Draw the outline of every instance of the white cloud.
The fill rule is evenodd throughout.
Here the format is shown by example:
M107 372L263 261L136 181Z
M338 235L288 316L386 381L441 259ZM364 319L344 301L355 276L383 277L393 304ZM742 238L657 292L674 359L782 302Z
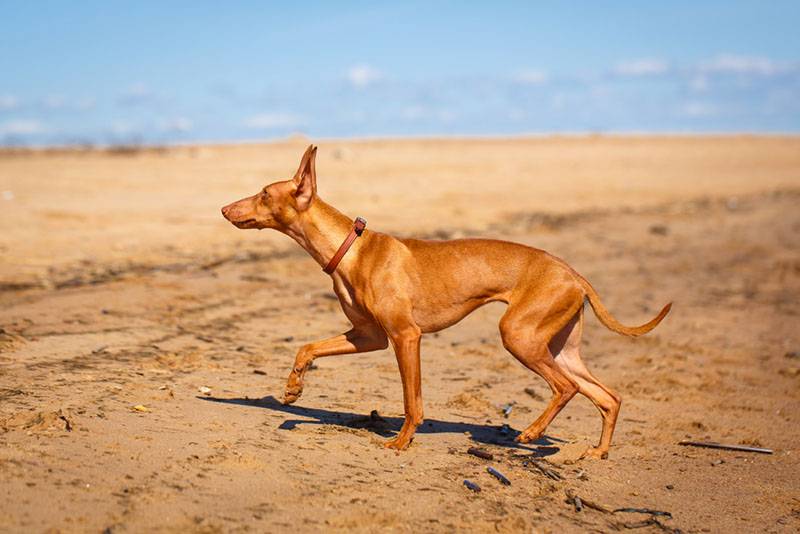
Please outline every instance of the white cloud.
M648 76L664 74L669 70L669 64L663 60L652 58L642 58L640 59L630 60L618 62L613 68L613 72L619 75L626 76Z
M19 100L15 97L11 95L0 95L0 111L7 110L12 110L18 107L20 104Z
M724 54L700 65L700 70L709 73L728 74L751 75L770 76L783 73L790 72L797 69L797 65L785 62L778 62L765 57Z
M300 126L304 124L304 120L299 116L289 113L276 112L278 113L268 113L258 114L247 118L243 121L243 125L248 128L255 129L271 129L288 128Z
M549 76L546 72L538 70L524 70L517 73L514 77L514 81L522 84L531 85L542 85L548 82Z
M0 123L0 135L21 136L36 135L45 133L49 130L41 121L34 119L18 119Z
M362 88L370 85L382 79L383 77L382 73L368 65L363 64L351 67L346 74L348 80L354 87Z
M175 117L177 118L168 119L161 122L160 126L163 131L177 133L186 133L192 131L194 127L194 122L185 117Z

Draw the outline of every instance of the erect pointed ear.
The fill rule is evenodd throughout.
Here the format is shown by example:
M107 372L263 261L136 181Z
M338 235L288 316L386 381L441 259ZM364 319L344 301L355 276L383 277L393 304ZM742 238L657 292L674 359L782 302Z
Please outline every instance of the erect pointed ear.
M296 190L294 194L298 207L302 211L309 208L316 194L316 182L315 161L317 150L316 146L310 145L305 152L302 159L299 167L293 179L296 186Z

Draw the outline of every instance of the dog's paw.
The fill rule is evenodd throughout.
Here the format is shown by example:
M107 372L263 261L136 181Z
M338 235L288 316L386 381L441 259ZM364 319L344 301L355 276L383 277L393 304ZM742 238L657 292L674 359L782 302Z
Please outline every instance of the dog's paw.
M413 440L413 438L405 438L401 436L398 436L395 438L387 441L382 444L386 448L398 450L398 451L405 450L408 448Z
M296 386L287 386L284 395L283 400L283 404L288 405L294 403L302 394L302 387Z
M584 458L593 459L608 459L608 451L595 447L590 447L581 455L580 459L586 459Z
M525 444L536 440L540 438L544 433L544 431L538 432L528 432L526 431L517 436L515 439L516 442Z

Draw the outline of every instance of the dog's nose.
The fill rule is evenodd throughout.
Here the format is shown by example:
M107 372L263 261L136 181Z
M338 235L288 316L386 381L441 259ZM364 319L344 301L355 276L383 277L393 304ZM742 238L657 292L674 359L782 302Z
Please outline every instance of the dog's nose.
M221 208L221 212L224 218L228 219L228 212L230 208L229 204L228 206L224 206Z

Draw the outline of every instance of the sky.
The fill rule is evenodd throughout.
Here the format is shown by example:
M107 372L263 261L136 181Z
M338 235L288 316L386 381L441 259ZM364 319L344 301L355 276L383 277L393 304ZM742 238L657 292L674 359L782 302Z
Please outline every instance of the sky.
M133 2L0 0L0 145L147 144L275 139L301 133L312 138L511 135L559 133L698 132L800 133L800 1L774 1L558 2L267 2L145 1Z

